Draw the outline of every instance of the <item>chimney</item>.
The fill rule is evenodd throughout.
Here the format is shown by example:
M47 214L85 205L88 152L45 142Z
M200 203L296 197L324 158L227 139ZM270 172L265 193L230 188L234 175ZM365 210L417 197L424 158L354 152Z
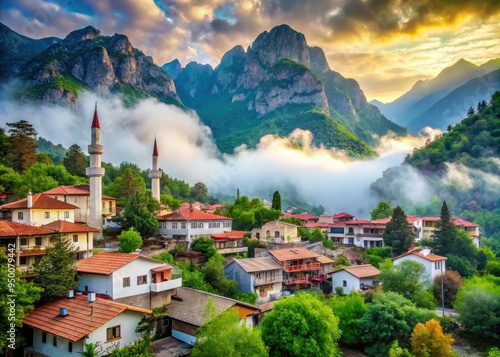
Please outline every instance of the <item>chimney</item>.
M425 256L426 256L430 253L430 249L429 248L425 248L421 250L420 253Z
M28 192L27 201L27 208L32 208L32 195L31 191Z
M96 293L94 292L88 292L87 296L88 300L89 303L93 303L96 299Z
M60 315L61 317L65 317L68 316L67 309L66 307L60 307Z
M69 299L74 298L74 290L67 290L67 298Z

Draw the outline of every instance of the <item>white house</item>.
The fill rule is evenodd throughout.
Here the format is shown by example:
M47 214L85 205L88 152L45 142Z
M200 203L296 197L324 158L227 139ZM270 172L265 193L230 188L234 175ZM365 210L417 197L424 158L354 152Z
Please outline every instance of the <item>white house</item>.
M132 343L141 336L134 331L142 317L151 314L151 310L120 304L109 300L97 299L90 304L86 296L76 295L75 297L56 300L45 304L29 312L23 321L23 325L33 330L32 338L26 340L28 347L25 347L25 356L41 355L55 357L62 357L81 356L80 352L84 352L84 344L99 342L100 356L108 354L116 347L123 347Z
M80 277L79 290L85 294L92 291L115 301L144 308L155 308L170 303L172 295L175 289L182 286L182 277L172 275L173 266L162 262L131 253L112 253L102 252L89 258L81 260L76 263L78 273Z
M369 264L365 264L363 265L345 266L340 270L336 271L331 274L332 280L332 288L334 292L336 287L342 287L346 295L353 291L362 291L374 286L378 285L377 277L380 272L377 268Z
M446 263L447 257L437 255L430 253L430 249L423 249L419 251L417 250L410 251L404 254L399 256L392 259L395 265L399 264L406 260L411 260L420 263L425 267L427 279L432 283L435 277L442 274L446 271Z

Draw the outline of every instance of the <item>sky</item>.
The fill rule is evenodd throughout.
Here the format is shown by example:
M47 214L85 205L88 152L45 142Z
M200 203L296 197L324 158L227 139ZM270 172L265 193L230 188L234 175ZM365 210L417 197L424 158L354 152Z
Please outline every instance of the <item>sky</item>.
M467 0L208 0L46 0L1 0L0 5L0 20L16 32L32 38L55 37L63 38L71 31L91 25L97 28L105 35L120 33L127 35L133 46L152 56L156 64L160 65L178 58L182 65L195 61L216 66L223 54L236 45L249 46L259 33L285 23L305 35L309 46L319 46L324 50L331 68L344 76L358 81L368 100L375 99L385 102L391 101L408 91L416 81L435 77L440 71L462 58L478 65L500 56L500 0L471 1Z

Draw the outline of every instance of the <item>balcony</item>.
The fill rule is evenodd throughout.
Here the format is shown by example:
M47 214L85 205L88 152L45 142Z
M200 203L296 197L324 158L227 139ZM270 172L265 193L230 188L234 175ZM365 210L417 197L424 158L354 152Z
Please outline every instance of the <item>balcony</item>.
M258 278L254 278L254 286L258 286L263 285L278 283L283 281L283 277L280 271L280 274L277 275L272 277Z
M42 255L46 254L46 247L44 246L33 246L31 247L23 247L19 249L19 256L23 257L27 256L31 256Z
M182 278L176 278L178 279L173 279L164 281L157 283L151 283L150 291L154 292L160 292L174 289L182 286Z
M288 272L292 272L308 270L317 270L321 269L321 263L316 263L302 264L290 266L285 266L285 271Z
M248 252L248 247L234 247L230 248L219 248L217 249L219 253L223 255L226 254L233 254L244 253Z

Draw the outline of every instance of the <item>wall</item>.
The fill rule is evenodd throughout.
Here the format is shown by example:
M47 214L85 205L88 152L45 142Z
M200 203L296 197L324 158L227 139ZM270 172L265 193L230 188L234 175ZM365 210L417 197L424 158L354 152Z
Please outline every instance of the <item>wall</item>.
M78 290L84 291L86 286L88 286L89 291L110 295L114 299L113 294L112 275L101 275L95 274L79 273L80 279Z
M42 331L38 329L34 328L33 331L33 348L35 352L41 353L47 356L56 357L81 357L81 353L77 353L83 351L83 341L81 340L73 343L72 352L68 352L68 346L70 341L64 338L56 336L57 342L57 347L53 346L53 334L47 333L46 336L46 343L42 343Z
M360 283L359 279L354 276L343 270L332 274L332 291L335 291L335 287L342 287L345 294L349 294L352 291L360 291ZM344 287L343 285L343 280L346 280L348 286Z
M195 326L178 320L173 319L171 320L172 328L172 336L176 338L189 344L194 345L196 338L196 334L197 330Z
M113 299L119 299L124 297L147 293L149 294L150 290L150 285L152 281L151 269L165 264L159 261L157 262L151 262L145 259L138 258L132 261L121 268L113 272ZM147 283L145 284L137 285L137 276L147 275ZM130 277L130 287L123 287L123 277Z
M231 279L236 281L240 290L245 293L254 291L252 278L252 274L247 273L239 264L233 262L224 268L225 275L229 279Z
M439 275L441 275L441 269L437 270L434 269L435 263L435 262L430 261L421 257L414 255L409 255L398 258L397 260L394 260L394 264L399 264L404 261L409 260L415 261L421 264L425 267L427 279L430 283L432 283L435 277ZM443 267L443 273L446 270L445 261L442 261Z

